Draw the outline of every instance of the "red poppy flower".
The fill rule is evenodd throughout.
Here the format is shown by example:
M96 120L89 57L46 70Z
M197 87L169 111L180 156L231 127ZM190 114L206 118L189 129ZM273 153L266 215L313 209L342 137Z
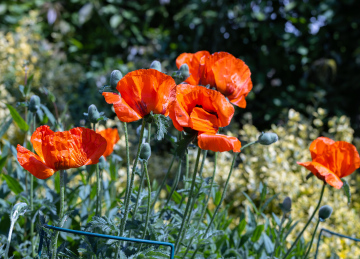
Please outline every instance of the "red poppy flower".
M200 82L202 71L200 71L200 59L204 56L206 57L211 55L208 51L200 51L193 54L194 53L183 53L177 57L176 61L176 65L178 69L182 66L180 65L186 64L189 66L189 70L190 76L184 81L192 85L198 85Z
M206 56L202 57L200 61L200 65L204 67L202 76L201 80L201 84L204 85L210 84L211 87L214 87L220 92L228 98L230 102L239 107L244 108L246 107L246 102L245 98L252 89L252 82L250 77L251 73L247 65L241 60L236 58L230 54L225 52L217 52L210 56Z
M189 128L198 132L198 146L202 149L222 152L232 150L235 152L240 152L241 142L236 138L218 134L216 134L220 128L229 125L234 113L234 107L227 101L223 95L216 91L200 86L196 86L185 84L181 84L177 86L176 102L175 100L171 105L169 115L173 122L175 128L181 131Z
M40 126L33 134L31 138L31 142L37 155L30 151L20 145L17 146L17 158L21 166L32 174L37 178L41 179L45 179L51 176L57 171L72 168L77 168L86 165L94 164L98 163L99 159L103 154L106 148L106 140L99 134L89 129L80 127L69 130L71 131L58 132L54 132L47 126Z
M360 158L358 153L355 147L351 144L344 141L338 141L336 142L328 138L324 137L319 137L311 143L310 148L312 162L296 162L300 165L303 166L312 172L316 176L320 179L326 182L330 185L338 189L342 187L343 183L340 178L347 176L354 172L356 169L360 167Z
M153 69L141 69L129 73L120 80L117 85L117 89L120 93L120 95L115 93L105 92L103 94L107 103L112 104L119 119L124 122L130 122L138 120L151 113L152 112L156 114L162 114L166 116L168 115L168 105L175 99L176 91L176 84L172 77Z
M105 151L103 154L104 157L106 157L110 155L113 151L114 145L118 142L120 138L119 137L118 130L115 128L108 128L106 129L101 131L97 131L98 135L99 134L106 139L107 143L107 146Z

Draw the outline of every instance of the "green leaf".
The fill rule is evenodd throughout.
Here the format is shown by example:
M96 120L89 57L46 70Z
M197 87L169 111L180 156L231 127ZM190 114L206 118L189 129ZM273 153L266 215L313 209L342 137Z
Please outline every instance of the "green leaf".
M22 94L23 97L25 97L25 91L24 93L25 88L24 85L19 85L19 89Z
M248 201L249 201L253 208L256 213L259 214L259 212L256 206L250 197L244 192L242 192Z
M251 241L254 242L258 241L259 240L264 229L264 225L258 225L255 229L253 234L251 238Z
M156 131L155 138L160 141L161 140L162 140L167 132L167 130L168 126L169 126L167 117L161 114L156 114L153 116L154 118L155 125L157 130ZM150 132L149 133L150 135Z
M348 183L345 179L341 179L343 183L343 189L346 196L348 200L348 205L350 205L351 201L351 194L350 187Z
M245 229L246 225L247 224L245 219L242 219L239 224L237 228L238 236L240 237L242 233Z
M5 165L6 164L7 156L5 156L1 158L0 161L0 174L2 170L2 169Z
M260 209L260 212L263 212L268 205L269 205L271 201L279 195L280 194L276 194L274 195L268 199L267 199L263 205Z
M13 119L11 118L9 119L4 123L2 125L0 129L0 140L2 137L6 132L10 126L13 121Z
M221 191L217 191L215 197L215 198L214 204L217 206L219 205L221 199L222 193Z
M281 224L281 220L276 216L277 215L272 212L272 215L277 225L280 226Z
M274 245L273 243L267 234L264 232L262 235L265 247L265 249L267 253L268 254L269 254L273 253L274 249Z
M30 128L29 127L28 125L22 118L16 110L15 108L8 104L5 105L8 107L8 108L12 117L15 122L19 127L21 130L26 131Z
M172 198L176 204L179 204L181 202L182 198L182 196L176 191L175 190L172 196ZM167 185L166 186L167 190L170 194L171 188L171 187Z
M185 154L187 151L188 145L196 139L197 135L198 134L194 132L193 134L184 134L184 138L177 142L176 151L175 153L177 157L182 158Z
M57 124L56 123L56 120L54 116L50 111L45 105L41 104L40 106L41 108L44 112L52 124L53 125Z
M122 16L121 16L117 14L113 15L110 19L110 25L112 28L116 28L120 25L123 20Z
M12 177L8 175L3 174L2 176L3 178L6 182L10 190L14 192L16 195L20 194L23 190L22 186L20 185L19 181Z

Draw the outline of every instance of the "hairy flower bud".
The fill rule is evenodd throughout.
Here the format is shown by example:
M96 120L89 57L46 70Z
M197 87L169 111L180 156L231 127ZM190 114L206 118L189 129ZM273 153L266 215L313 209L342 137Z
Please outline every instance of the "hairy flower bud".
M278 141L278 135L275 133L270 133L272 132L266 133L262 132L260 136L258 138L258 143L259 143L263 145L270 145Z
M25 213L28 209L28 205L25 203L16 203L12 209L10 216L11 221L17 221L18 217L24 215Z
M289 213L291 210L292 202L290 197L286 197L283 201L281 205L280 203L281 210L284 212L282 213Z
M101 116L97 109L97 107L93 104L89 106L88 111L88 120L92 123L97 123Z
M159 61L155 60L151 63L150 68L153 69L158 70L160 73L162 69L161 67L161 63Z
M39 96L35 95L33 95L30 99L29 106L28 106L30 111L35 114L40 107L40 100Z
M112 89L116 89L117 83L121 80L123 76L121 72L118 70L113 70L110 76L110 86Z
M189 67L186 63L182 65L181 65L179 70L181 74L183 80L186 80L190 75L189 71Z
M140 158L140 159L148 161L147 160L150 158L151 154L151 148L149 143L144 143L141 145Z
M331 215L333 210L331 206L327 205L322 206L319 210L319 218L321 222L325 221L325 219L329 218Z

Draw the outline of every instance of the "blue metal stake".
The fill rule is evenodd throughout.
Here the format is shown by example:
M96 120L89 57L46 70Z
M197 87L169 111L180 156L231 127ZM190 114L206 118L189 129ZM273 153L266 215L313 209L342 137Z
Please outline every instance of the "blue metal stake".
M155 241L149 240L130 238L122 237L109 235L93 233L89 232L73 230L64 228L57 227L49 225L43 225L43 227L54 230L59 231L76 234L102 238L119 240L121 241L125 241L155 245L159 245L168 246L170 247L170 259L174 259L174 246L172 243ZM41 256L43 235L41 234L40 234L40 241L38 253L40 259Z

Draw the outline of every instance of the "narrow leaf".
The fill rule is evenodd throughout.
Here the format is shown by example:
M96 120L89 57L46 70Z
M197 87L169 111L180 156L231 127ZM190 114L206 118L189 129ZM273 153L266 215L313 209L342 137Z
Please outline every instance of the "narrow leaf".
M9 119L4 123L3 124L0 129L0 140L2 137L6 132L10 126L13 121L13 119L11 118Z
M12 117L15 122L19 127L21 130L26 131L30 128L29 127L28 125L22 118L16 110L15 108L8 104L5 105L8 107L8 108Z
M254 242L258 241L259 240L264 229L264 225L258 225L255 229L253 234L251 238L251 241Z
M10 190L14 192L16 195L20 194L23 190L22 186L20 184L17 180L12 177L8 175L3 174L2 176L3 178L6 182Z
M345 179L341 179L343 182L343 189L346 196L348 200L348 205L350 205L351 201L351 194L350 187L348 183Z

